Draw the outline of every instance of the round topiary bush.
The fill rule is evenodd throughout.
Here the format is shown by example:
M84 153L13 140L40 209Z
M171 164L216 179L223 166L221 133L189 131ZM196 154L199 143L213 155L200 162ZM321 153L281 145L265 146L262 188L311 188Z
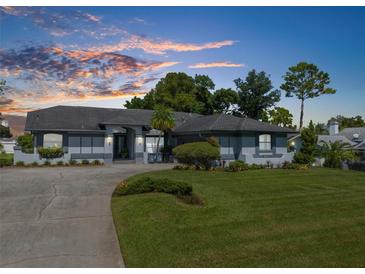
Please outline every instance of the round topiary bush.
M219 146L214 146L207 142L192 142L194 143L189 143L177 146L173 150L174 155L177 160L181 163L190 166L194 165L198 168L203 168L209 170L211 167L214 160L218 160L220 157L220 153Z

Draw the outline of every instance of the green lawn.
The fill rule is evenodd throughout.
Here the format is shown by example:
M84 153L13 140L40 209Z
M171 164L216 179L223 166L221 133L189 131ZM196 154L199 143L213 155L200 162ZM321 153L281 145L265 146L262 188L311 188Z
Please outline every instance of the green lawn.
M179 202L175 196L159 193L141 194L112 198L112 210L124 260L128 267L365 267L365 172L324 169L313 169L308 171L286 170L256 170L239 173L192 171L167 171L148 173L148 176L168 177L193 183L193 191L203 197L205 205L201 207L189 205Z

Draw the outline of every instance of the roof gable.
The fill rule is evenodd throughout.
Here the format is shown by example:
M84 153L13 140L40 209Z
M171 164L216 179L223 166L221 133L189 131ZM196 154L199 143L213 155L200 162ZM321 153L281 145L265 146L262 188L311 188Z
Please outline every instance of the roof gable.
M352 128L346 128L342 130L339 134L340 135L346 136L349 140L355 140L354 135L354 134L358 134L359 136L358 141L365 141L365 127L354 127Z

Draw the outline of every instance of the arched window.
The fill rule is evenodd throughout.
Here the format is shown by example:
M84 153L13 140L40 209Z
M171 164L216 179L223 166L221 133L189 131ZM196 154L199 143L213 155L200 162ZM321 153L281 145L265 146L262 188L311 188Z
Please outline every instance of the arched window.
M259 150L262 151L267 151L271 150L271 135L267 134L263 134L259 136Z
M43 147L62 147L62 135L60 134L45 134L43 138Z

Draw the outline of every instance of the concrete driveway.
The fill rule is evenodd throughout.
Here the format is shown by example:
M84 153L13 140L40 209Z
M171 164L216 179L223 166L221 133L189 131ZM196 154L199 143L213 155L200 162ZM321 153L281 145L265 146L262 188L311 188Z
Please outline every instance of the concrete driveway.
M148 171L169 168L169 165L149 165L124 164L115 166L89 167L19 168L0 169L0 267L124 267L112 218L110 205L111 195L115 187L121 180L138 173Z

